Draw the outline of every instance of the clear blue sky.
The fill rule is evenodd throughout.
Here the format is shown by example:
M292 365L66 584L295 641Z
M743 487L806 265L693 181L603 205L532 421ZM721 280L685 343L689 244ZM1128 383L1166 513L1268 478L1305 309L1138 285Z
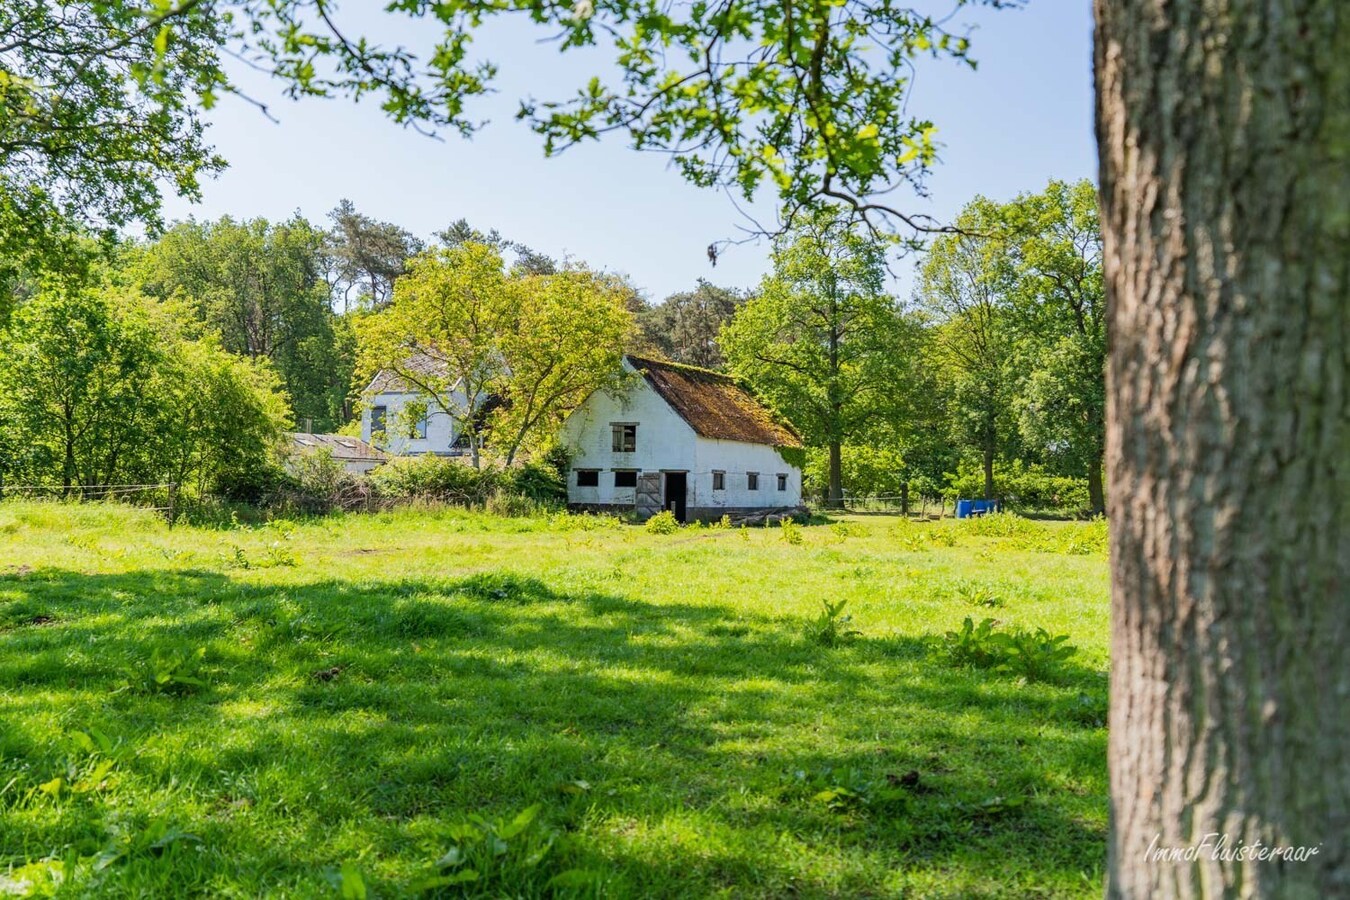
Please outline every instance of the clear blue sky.
M268 102L279 123L268 122L254 107L230 97L210 113L210 138L231 168L205 186L203 203L194 206L177 198L167 202L167 217L285 218L297 210L317 223L345 196L363 213L399 224L425 238L459 217L555 256L569 255L601 268L626 273L655 300L692 286L699 276L732 287L753 287L767 268L766 246L733 246L713 269L704 252L711 241L735 235L739 216L725 195L688 186L660 157L631 151L620 135L546 159L539 139L512 118L518 97L561 98L596 67L595 57L557 58L556 50L514 24L486 35L479 45L501 68L500 93L475 110L493 122L469 143L452 135L440 143L394 125L371 103L281 99L275 86L253 82L249 92ZM976 24L972 49L979 71L950 63L920 62L910 112L934 120L944 149L930 183L931 200L910 200L907 208L949 219L976 193L999 199L1042 187L1049 178L1095 178L1096 160L1093 136L1089 0L1033 0L1027 9L995 11L979 8L962 11L956 21ZM342 18L348 28L416 44L432 23L389 25L351 5ZM904 291L912 264L901 262L899 290Z

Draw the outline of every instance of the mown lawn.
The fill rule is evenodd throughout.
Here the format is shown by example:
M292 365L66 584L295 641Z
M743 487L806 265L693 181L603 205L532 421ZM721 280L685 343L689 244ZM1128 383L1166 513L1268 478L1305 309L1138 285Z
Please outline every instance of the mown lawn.
M505 519L457 510L414 510L253 527L169 529L151 514L111 507L0 503L0 893L165 897L512 896L952 897L1100 896L1105 847L1107 584L1103 527L1009 521L920 524L862 517L803 529L796 544L780 529L688 530L668 535L581 517ZM1069 634L1078 651L1049 683L949 663L940 636L970 616ZM824 647L804 630L823 602L845 600L857 637Z

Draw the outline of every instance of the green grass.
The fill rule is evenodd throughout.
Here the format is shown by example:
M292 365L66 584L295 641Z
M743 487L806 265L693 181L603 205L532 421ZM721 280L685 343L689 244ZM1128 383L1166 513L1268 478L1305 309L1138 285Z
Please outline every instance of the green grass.
M167 529L153 514L97 505L0 504L0 887L77 896L732 896L951 897L1100 896L1107 813L1105 705L1108 607L1103 525L994 520L923 525L870 517L792 529L685 529L666 535L586 517L504 519L458 510L413 510L252 527ZM1069 635L1078 651L1049 682L950 664L941 636L968 616ZM426 886L472 869L477 880ZM823 601L846 606L822 625Z

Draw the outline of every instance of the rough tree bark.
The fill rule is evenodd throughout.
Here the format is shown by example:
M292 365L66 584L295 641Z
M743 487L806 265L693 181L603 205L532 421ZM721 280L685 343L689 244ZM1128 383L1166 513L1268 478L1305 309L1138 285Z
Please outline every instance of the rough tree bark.
M1350 493L1350 2L1336 0L1095 0L1099 149L1109 317L1108 426L1113 610L1110 897L1183 896L1350 897ZM1227 834L1232 843L1319 847L1307 861L1224 860L1205 850L1193 863L1149 860L1148 848L1201 844L1208 833Z

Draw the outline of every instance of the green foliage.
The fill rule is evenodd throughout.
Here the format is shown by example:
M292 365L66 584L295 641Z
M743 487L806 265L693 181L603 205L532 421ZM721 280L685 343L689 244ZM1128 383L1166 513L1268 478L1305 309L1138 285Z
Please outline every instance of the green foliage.
M971 457L999 461L1018 459L1045 468L1048 474L1084 480L1089 494L1081 508L1102 509L1101 476L1105 434L1105 338L1101 240L1095 187L1088 181L1071 184L1052 180L1043 192L1023 194L1005 205L976 197L957 219L964 233L944 236L935 241L923 267L919 297L933 321L951 436Z
M897 496L908 481L905 455L895 446L878 446L854 442L842 446L841 463L842 484L846 495L858 497L877 496ZM803 470L803 493L812 497L825 497L828 486L828 453L825 448L813 447L806 451ZM913 496L918 499L917 491Z
M110 229L138 220L157 225L162 191L166 184L182 196L200 197L199 178L222 169L225 163L205 144L198 107L215 101L226 79L219 65L218 49L227 30L217 14L201 9L187 16L179 10L196 4L74 3L55 5L40 0L12 0L0 8L0 34L5 35L0 78L0 257L17 247L30 251L59 243L70 221Z
M1064 663L1078 651L1070 644L1068 635L1053 636L1041 626L1033 632L1023 627L1000 631L996 620L985 618L975 625L971 617L965 617L960 630L946 632L944 636L946 655L952 665L991 669L1035 681L1053 681L1061 675Z
M844 444L880 419L902 419L917 330L884 289L886 245L854 228L845 217L824 213L809 218L774 244L774 271L721 331L719 342L733 372L748 383L799 430L808 446L827 447Z
M810 642L825 647L834 648L862 634L851 626L852 617L843 613L847 600L841 600L834 603L822 600L820 613L813 619L808 620L803 627L805 637Z
M290 399L293 420L302 425L312 419L311 431L326 432L342 424L353 372L353 348L349 325L332 313L326 275L326 234L298 215L287 222L273 223L263 219L236 221L228 217L204 224L193 221L178 223L145 249L129 267L128 276L151 296L170 304L197 332L215 337L226 351L251 359L270 361Z
M54 288L42 291L19 308L8 331L0 335L0 442L12 444L0 458L0 481L72 487L173 482L199 497L209 492L253 496L276 476L276 446L287 420L283 396L268 371L224 353L212 342L186 340L172 317L133 294L88 289L74 292Z
M802 527L791 519L785 518L779 522L779 531L782 538L785 542L791 545L801 545L803 538Z
M575 267L547 275L509 274L496 247L469 241L425 253L410 263L408 274L398 280L390 308L363 319L359 324L360 370L365 378L383 369L421 393L432 410L450 417L459 433L467 436L475 467L490 432L494 453L509 467L521 450L546 447L562 417L596 390L612 385L621 374L620 357L634 327L622 287L615 279Z
M152 647L148 656L142 659L128 670L128 687L146 693L176 694L181 695L195 693L208 685L202 674L202 668L206 653L206 647L201 645L192 648L157 646Z
M667 509L659 512L647 520L644 526L645 530L651 534L666 535L675 533L680 530L681 526L679 522L671 511Z
M392 299L394 281L405 272L408 260L423 250L422 242L400 226L375 220L358 212L351 200L343 199L329 215L333 227L326 237L325 246L332 258L333 298L335 304L340 301L343 314L355 309L381 309Z
M509 819L491 819L474 814L465 822L453 825L447 830L452 845L434 864L435 873L416 885L421 892L434 892L444 888L468 886L473 893L486 894L515 893L547 886L551 881L548 868L541 865L550 855L557 837L557 832L543 826L539 820L540 804L533 804ZM576 876L567 876L563 881L571 881ZM565 873L557 873L553 878L560 878Z
M894 816L904 811L910 795L899 783L899 778L874 779L857 767L826 766L813 770L795 770L784 781L787 795L805 794L811 803L840 815L867 813L884 816Z
M481 505L499 485L499 472L492 468L475 469L459 459L428 455L413 457L397 457L373 471L369 479L379 494L402 500L429 500L468 506Z
M1024 463L1021 459L998 464L994 468L995 494L1011 508L1029 511L1055 511L1063 513L1075 513L1088 508L1089 497L1086 480L1049 474L1042 466ZM944 493L948 500L978 498L983 493L983 473L973 464L964 461L955 473L947 473L947 486Z
M700 278L693 291L673 294L660 303L646 308L637 316L641 335L659 354L675 362L714 370L721 369L725 363L718 341L719 331L734 315L746 298L737 290L718 287Z

